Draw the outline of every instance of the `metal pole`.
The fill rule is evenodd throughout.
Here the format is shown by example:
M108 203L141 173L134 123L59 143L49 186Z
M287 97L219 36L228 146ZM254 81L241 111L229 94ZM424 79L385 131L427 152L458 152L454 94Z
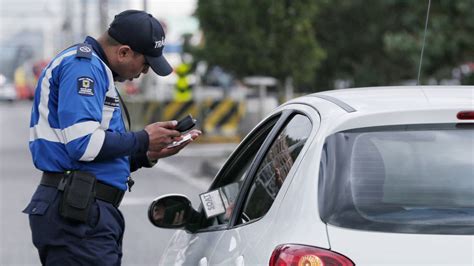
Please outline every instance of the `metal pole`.
M285 81L285 97L284 102L289 100L293 98L294 96L293 78L291 77L287 77Z
M87 5L88 1L86 0L82 0L81 17L81 39L83 39L87 34L87 27L86 23L87 19Z
M101 33L106 31L107 30L108 22L108 0L100 0L99 2L98 0L99 10L99 28Z
M259 117L260 115L259 120L261 120L264 118L265 114L265 103L267 96L267 87L263 84L262 83L259 87L259 100L260 104L259 109L260 112Z
M62 40L61 47L66 47L74 42L74 37L72 24L73 22L72 20L73 16L72 12L73 8L72 5L71 0L67 0L63 2L64 4L64 18L62 26Z

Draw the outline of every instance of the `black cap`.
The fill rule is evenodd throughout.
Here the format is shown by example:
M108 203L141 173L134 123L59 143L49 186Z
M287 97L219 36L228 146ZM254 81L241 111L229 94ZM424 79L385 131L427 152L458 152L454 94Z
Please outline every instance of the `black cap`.
M108 30L108 35L120 43L125 45L129 45L131 49L144 55L148 64L150 65L154 72L161 76L169 75L173 69L164 57L163 55L163 51L165 40L165 36L163 28L159 22L150 14L143 11L135 10L128 10L116 15Z

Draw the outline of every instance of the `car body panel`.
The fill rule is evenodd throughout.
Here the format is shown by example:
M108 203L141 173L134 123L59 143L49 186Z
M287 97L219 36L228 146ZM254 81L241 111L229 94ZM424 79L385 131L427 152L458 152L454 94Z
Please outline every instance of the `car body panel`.
M217 242L225 231L218 231L203 232L192 234L183 230L178 230L172 237L160 260L159 265L207 265L216 247Z
M330 237L331 248L349 257L358 265L368 265L372 266L381 265L434 265L469 266L474 265L474 237L463 235L440 235L391 233L360 231L352 229L341 228L328 225L328 233Z
M441 86L432 89L421 87L382 87L339 90L313 94L293 101L303 102L313 106L317 106L322 122L325 136L336 132L349 129L374 126L407 124L440 123L467 123L470 121L461 121L457 120L456 116L459 111L474 109L474 91L472 86L456 87ZM313 96L319 95L319 94L333 97L355 108L356 112L336 112L333 103L324 105L321 104L322 99Z
M336 90L319 93L321 94L331 96L341 100L354 108L358 111L371 112L378 112L386 110L404 110L429 109L443 107L454 107L460 105L471 103L474 96L472 90L472 86L408 86L406 87L378 87L362 88L343 90Z

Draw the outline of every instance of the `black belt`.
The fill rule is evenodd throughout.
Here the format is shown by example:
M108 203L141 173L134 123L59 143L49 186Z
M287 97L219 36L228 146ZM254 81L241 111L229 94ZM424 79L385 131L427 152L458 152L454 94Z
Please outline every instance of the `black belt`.
M115 187L97 181L95 187L96 196L95 194L96 199L102 200L111 204L118 208L123 198L125 191L119 189ZM63 179L66 175L63 173L43 172L40 184L43 185L57 188Z

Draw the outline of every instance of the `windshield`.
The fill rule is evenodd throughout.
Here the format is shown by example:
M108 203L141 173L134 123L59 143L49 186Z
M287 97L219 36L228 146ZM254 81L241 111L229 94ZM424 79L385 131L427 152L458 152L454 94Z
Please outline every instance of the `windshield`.
M453 125L423 125L369 128L353 130L337 133L327 138L321 162L320 183L320 211L323 220L331 224L349 228L393 232L453 234L474 234L474 127Z

